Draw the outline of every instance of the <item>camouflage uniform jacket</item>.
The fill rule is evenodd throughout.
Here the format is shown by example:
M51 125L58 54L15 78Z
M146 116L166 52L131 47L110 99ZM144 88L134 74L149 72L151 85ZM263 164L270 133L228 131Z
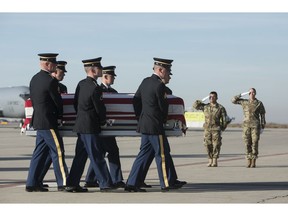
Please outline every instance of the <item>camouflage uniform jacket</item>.
M232 98L232 103L242 105L244 117L243 126L246 127L258 127L262 126L263 129L265 125L266 124L265 117L265 110L264 106L262 102L255 98L255 100L253 101L248 100L250 99L241 99L239 95L236 96Z
M198 110L202 110L204 113L205 118L204 129L218 130L222 130L223 131L226 129L227 125L226 117L227 115L225 108L220 104L216 103L215 105L209 104L211 103L205 104L203 103L199 100L197 100L193 105L194 108Z

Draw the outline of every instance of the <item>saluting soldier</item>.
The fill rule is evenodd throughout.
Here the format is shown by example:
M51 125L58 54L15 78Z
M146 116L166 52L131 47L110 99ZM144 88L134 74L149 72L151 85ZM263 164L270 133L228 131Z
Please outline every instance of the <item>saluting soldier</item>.
M171 75L171 64L173 60L167 59L154 58L154 72L152 76L144 79L135 93L133 100L133 104L136 117L139 119L138 124L137 131L141 133L141 143L140 150L134 162L124 190L131 192L146 192L146 190L141 188L141 183L143 182L146 175L146 170L150 165L151 157L155 156L156 163L161 187L161 191L165 191L182 187L183 184L176 184L176 179L171 180L167 179L173 165L170 153L170 147L165 134L164 124L167 120L168 114L168 104L165 85L161 80Z
M97 83L97 78L102 76L102 72L101 57L93 59L83 60L84 68L87 74L87 78L80 81L76 88L74 99L74 107L77 114L75 124L73 131L77 133L78 137L76 145L75 156L72 163L70 173L67 179L67 186L66 191L71 192L87 192L88 190L80 186L80 180L84 170L87 159L88 156L100 186L100 190L104 192L113 189L111 177L104 156L104 152L99 135L102 126L106 124L106 110L102 96L102 89Z
M256 168L256 160L258 157L258 147L260 136L260 131L265 128L266 123L265 116L266 111L262 102L256 98L256 89L252 87L249 91L249 99L245 99L241 98L241 94L237 95L232 98L232 103L241 105L243 109L244 118L243 125L243 140L246 147L247 168Z
M26 192L40 191L43 192L49 189L44 188L39 181L44 164L49 154L52 159L54 171L58 187L58 190L62 190L66 184L66 179L64 149L63 142L58 130L58 123L61 121L63 113L63 104L62 99L58 91L58 81L51 76L51 73L55 71L57 63L56 58L58 54L52 53L42 53L44 54L39 54L40 60L41 71L32 77L30 84L30 96L33 108L33 112L31 124L37 131L36 140L36 146L34 151L32 157L29 169L29 172L26 184Z
M220 155L220 151L222 143L222 139L221 132L225 130L227 126L226 118L227 114L225 109L222 105L217 102L218 97L217 92L211 90L209 97L210 103L206 104L200 100L196 100L193 105L194 108L198 110L203 110L205 118L204 129L204 143L206 150L208 154L208 162L207 167L217 167L218 163L217 159L218 159Z
M115 136L106 136L101 138L104 151L104 154L108 153L107 157L109 162L110 173L111 175L112 181L115 187L119 188L120 187L125 187L125 183L122 181L123 179L120 160L119 150ZM115 70L116 66L106 66L108 67L103 67L102 74L102 82L100 86L101 87L103 92L112 93L119 93L115 89L110 86L114 84L115 77L118 76L115 74ZM85 179L86 185L85 183L85 187L97 187L98 185L96 176L93 170L93 168L90 163L90 165Z

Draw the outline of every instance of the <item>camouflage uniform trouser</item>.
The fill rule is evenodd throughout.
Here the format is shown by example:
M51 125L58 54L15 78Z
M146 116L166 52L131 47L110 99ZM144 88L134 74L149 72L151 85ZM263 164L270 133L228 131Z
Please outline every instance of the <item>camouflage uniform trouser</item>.
M213 130L205 129L204 134L204 145L206 148L208 154L208 158L210 159L215 158L219 158L221 146L222 144L221 139L222 141L221 132L220 130Z
M257 159L258 155L258 144L260 137L260 128L258 127L245 127L244 125L243 130L243 140L246 147L246 158L249 159Z

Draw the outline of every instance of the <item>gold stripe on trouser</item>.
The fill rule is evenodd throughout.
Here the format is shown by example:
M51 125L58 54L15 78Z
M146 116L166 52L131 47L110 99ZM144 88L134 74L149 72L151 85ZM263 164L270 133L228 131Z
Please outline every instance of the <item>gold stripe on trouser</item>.
M165 187L168 187L169 185L167 175L166 169L165 156L164 150L163 135L159 135L159 141L160 145L161 157L162 170L163 176Z
M53 129L50 129L51 132L55 143L56 144L57 152L60 167L61 175L62 173L63 182L64 187L66 184L66 175L64 169L62 154L59 142L55 132Z

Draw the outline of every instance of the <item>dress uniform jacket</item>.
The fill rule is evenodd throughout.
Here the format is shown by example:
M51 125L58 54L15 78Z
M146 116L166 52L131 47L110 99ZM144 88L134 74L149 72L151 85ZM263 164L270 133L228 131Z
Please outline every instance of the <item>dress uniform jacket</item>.
M118 93L116 89L115 91L115 89L110 87L108 89L102 82L100 86L103 92L116 93Z
M63 84L59 82L58 87L59 85L59 92L62 93L66 94L68 91L67 92L67 87Z
M133 100L133 104L136 116L139 118L138 128L137 129L139 133L146 134L156 135L159 134L164 134L164 128L163 124L166 122L168 115L168 103L165 92L165 85L157 75L154 74L150 77L146 78L143 80L134 96Z
M61 96L57 91L58 87L58 81L51 76L47 71L42 70L32 77L30 84L30 95L34 111L33 110L32 122L32 126L36 129L42 130L53 129L57 129L57 119L61 119L63 114L63 104Z
M78 133L87 134L101 133L101 125L105 125L106 121L106 108L103 101L102 95L102 91L100 87L97 83L96 80L88 76L86 79L80 81L77 86L74 98L74 107L77 113L75 124L73 131Z

